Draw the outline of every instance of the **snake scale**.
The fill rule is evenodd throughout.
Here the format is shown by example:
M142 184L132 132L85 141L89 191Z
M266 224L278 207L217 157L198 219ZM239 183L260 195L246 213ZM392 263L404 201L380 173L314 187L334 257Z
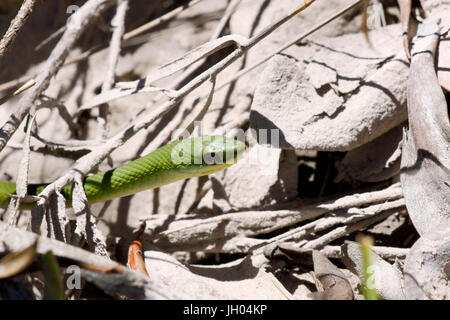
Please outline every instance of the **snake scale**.
M223 136L205 136L184 139L170 143L142 157L111 170L88 176L84 179L83 186L89 203L99 202L129 195L145 190L159 187L179 180L211 174L224 169L234 164L245 151L245 144L241 141ZM0 207L7 208L11 197L16 193L16 183L8 181L0 181ZM29 184L26 194L37 196L48 184ZM65 198L67 207L71 206L72 185L68 185L60 191ZM24 202L19 206L23 209L31 209L34 204Z

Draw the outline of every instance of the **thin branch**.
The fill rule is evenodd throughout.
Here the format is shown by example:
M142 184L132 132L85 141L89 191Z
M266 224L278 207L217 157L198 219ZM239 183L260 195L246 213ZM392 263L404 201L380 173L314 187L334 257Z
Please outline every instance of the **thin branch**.
M35 105L38 98L48 87L53 76L59 71L73 46L86 28L96 18L107 8L111 5L112 0L88 0L77 12L73 14L70 21L76 21L79 23L68 23L64 34L52 52L36 79L36 85L25 93L23 97L19 101L17 109L9 118L5 124L0 129L0 151L3 150L10 138L15 132L25 117L29 112L34 113L35 109Z
M75 178L73 188L72 203L74 211L77 217L76 222L76 228L73 236L71 240L71 245L78 245L82 237L86 240L91 250L97 254L109 258L106 248L105 238L99 229L97 229L96 221L95 217L91 213L83 186L82 176L79 173Z
M294 39L286 44L282 46L253 64L241 70L235 75L224 83L217 87L216 92L226 87L244 75L248 73L256 68L260 66L269 60L274 56L281 53L290 47L297 44L324 26L341 16L345 13L354 8L361 3L361 0L357 0L348 6L344 8L328 18L313 27L298 37Z
M379 214L371 216L368 218L357 222L350 225L343 226L335 229L326 234L325 235L311 241L308 241L304 248L318 249L322 248L326 245L337 239L344 237L351 233L362 230L372 225L385 219L391 215L399 212L399 208L394 208L383 211Z
M59 114L68 127L70 132L71 132L72 136L75 136L76 131L78 127L72 120L72 118L69 112L64 104L57 100L51 97L47 96L43 94L43 95L40 96L39 100L40 104L37 105L36 109L44 108L53 109L55 106L58 110Z
M16 216L19 206L21 200L27 196L28 178L29 171L30 151L30 142L32 129L35 123L35 116L31 117L28 117L28 126L24 140L23 155L19 167L18 175L16 185L16 197L14 197L14 201L11 201L11 205L8 208L6 215L9 216L9 224L14 225L16 222Z
M92 148L76 147L52 146L46 145L42 147L34 146L30 146L30 151L38 153L45 155L52 155L57 157L61 157L69 159L76 160L83 156L92 151ZM23 150L23 145L9 142L7 147L16 150Z
M243 0L232 0L228 5L223 16L211 37L210 40L213 40L220 37L223 31L227 25L231 16L235 11L238 6L241 2Z
M324 219L329 219L328 222L332 222L333 215L341 213L343 217L338 217L338 223L353 223L359 219L364 221L389 210L394 209L398 211L405 207L401 195L401 188L397 187L393 188L388 188L384 190L352 195L323 203L307 205L299 207L297 202L292 202L296 209L284 210L244 211L231 213L205 219L191 219L188 223L181 218L170 223L167 230L151 236L152 242L166 250L188 250L201 242L204 247L198 250L205 250L205 246L211 246L216 250L221 251L216 239L228 239L236 237L249 237L267 233L286 228L301 222L318 218L326 214L325 218L316 220L298 228L289 231L281 235L261 242L260 245L265 246L275 242L297 239L315 230L321 224L320 229L325 229L335 226L331 223L324 224ZM249 251L262 252L264 248L259 246L252 248L245 248Z
M203 0L193 0L188 3L173 10L156 19L137 28L131 31L126 33L122 39L127 40L135 37L149 31L159 25L168 21L172 19L182 12L191 7L197 4Z
M33 80L30 80L23 85L13 92L5 96L0 99L0 105L4 104L6 102L12 98L19 95L30 88L34 86L37 83Z
M22 5L17 15L13 20L10 25L6 33L0 42L0 62L7 51L25 24L33 10L38 0L25 0Z
M125 31L125 20L129 4L129 0L117 0L118 5L117 8L116 13L111 23L113 30L110 47L107 71L102 87L102 92L110 90L113 86L115 82L115 74L121 50L121 44L123 35ZM108 131L107 130L107 120L108 104L102 104L99 108L99 115L97 119L98 125L98 132L97 136L99 140L106 139Z
M126 41L136 37L172 19L185 10L193 6L203 0L193 0L185 5L177 8L168 13L149 22L123 35L123 40ZM101 44L82 53L78 56L69 61L64 65L68 65L78 63L86 59L93 54L107 48L107 44Z
M192 119L184 130L186 132L193 133L195 123L201 121L207 112L212 102L214 94L216 80L214 75L211 79L211 81L210 92L207 100L203 105L201 109Z
M370 248L376 253L383 259L395 261L397 259L405 259L410 250L411 249L405 248L390 247L382 246L375 246ZM341 246L330 246L328 245L321 249L320 251L330 258L342 258L342 250Z

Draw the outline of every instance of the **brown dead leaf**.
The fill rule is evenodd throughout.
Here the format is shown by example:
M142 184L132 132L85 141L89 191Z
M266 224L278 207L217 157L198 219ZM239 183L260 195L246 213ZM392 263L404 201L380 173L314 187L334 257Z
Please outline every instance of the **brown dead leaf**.
M31 264L34 259L36 255L37 249L37 240L35 243L28 247L22 250L15 252L10 253L6 256L0 260L0 279L10 278L18 274L27 268Z

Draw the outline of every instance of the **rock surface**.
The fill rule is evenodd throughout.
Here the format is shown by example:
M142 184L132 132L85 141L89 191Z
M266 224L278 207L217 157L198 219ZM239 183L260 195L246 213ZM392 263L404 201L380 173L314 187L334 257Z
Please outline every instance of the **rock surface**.
M392 25L370 33L374 48L371 48L361 34L349 35L332 38L323 38L303 46L289 49L288 54L278 55L271 59L260 78L251 109L250 119L252 129L280 129L280 147L288 149L300 149L330 151L346 151L354 149L378 137L406 120L406 81L408 74L408 64L401 46L401 31L398 25Z
M185 266L169 255L156 251L145 251L145 258L146 267L152 275L152 279L167 286L168 292L182 292L184 297L190 296L190 299L223 299L227 300L231 299L244 300L250 299L263 300L283 300L290 299L291 295L283 287L273 275L264 271L260 266L258 261L253 257L249 256L241 260L238 260L225 265L211 266Z
M346 180L355 180L365 182L377 182L387 180L400 172L401 146L403 131L403 126L397 126L381 136L370 142L358 148L349 151L342 160L337 165L338 171L338 175L335 180L337 181Z
M253 208L263 208L276 203L285 201L296 197L297 193L298 174L297 159L294 151L269 148L256 144L246 155L246 157L233 166L224 171L218 172L211 177L212 185L214 193L213 205L216 212L223 212L236 211Z

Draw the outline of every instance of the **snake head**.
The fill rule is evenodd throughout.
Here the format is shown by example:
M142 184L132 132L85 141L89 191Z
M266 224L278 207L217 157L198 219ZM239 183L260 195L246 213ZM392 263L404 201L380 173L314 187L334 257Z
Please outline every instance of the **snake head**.
M203 137L196 137L190 138L177 142L174 146L171 152L171 161L178 166L179 169L193 173L198 176L209 174L222 170L234 164L242 156L245 151L245 143L238 140L222 136L205 136Z

